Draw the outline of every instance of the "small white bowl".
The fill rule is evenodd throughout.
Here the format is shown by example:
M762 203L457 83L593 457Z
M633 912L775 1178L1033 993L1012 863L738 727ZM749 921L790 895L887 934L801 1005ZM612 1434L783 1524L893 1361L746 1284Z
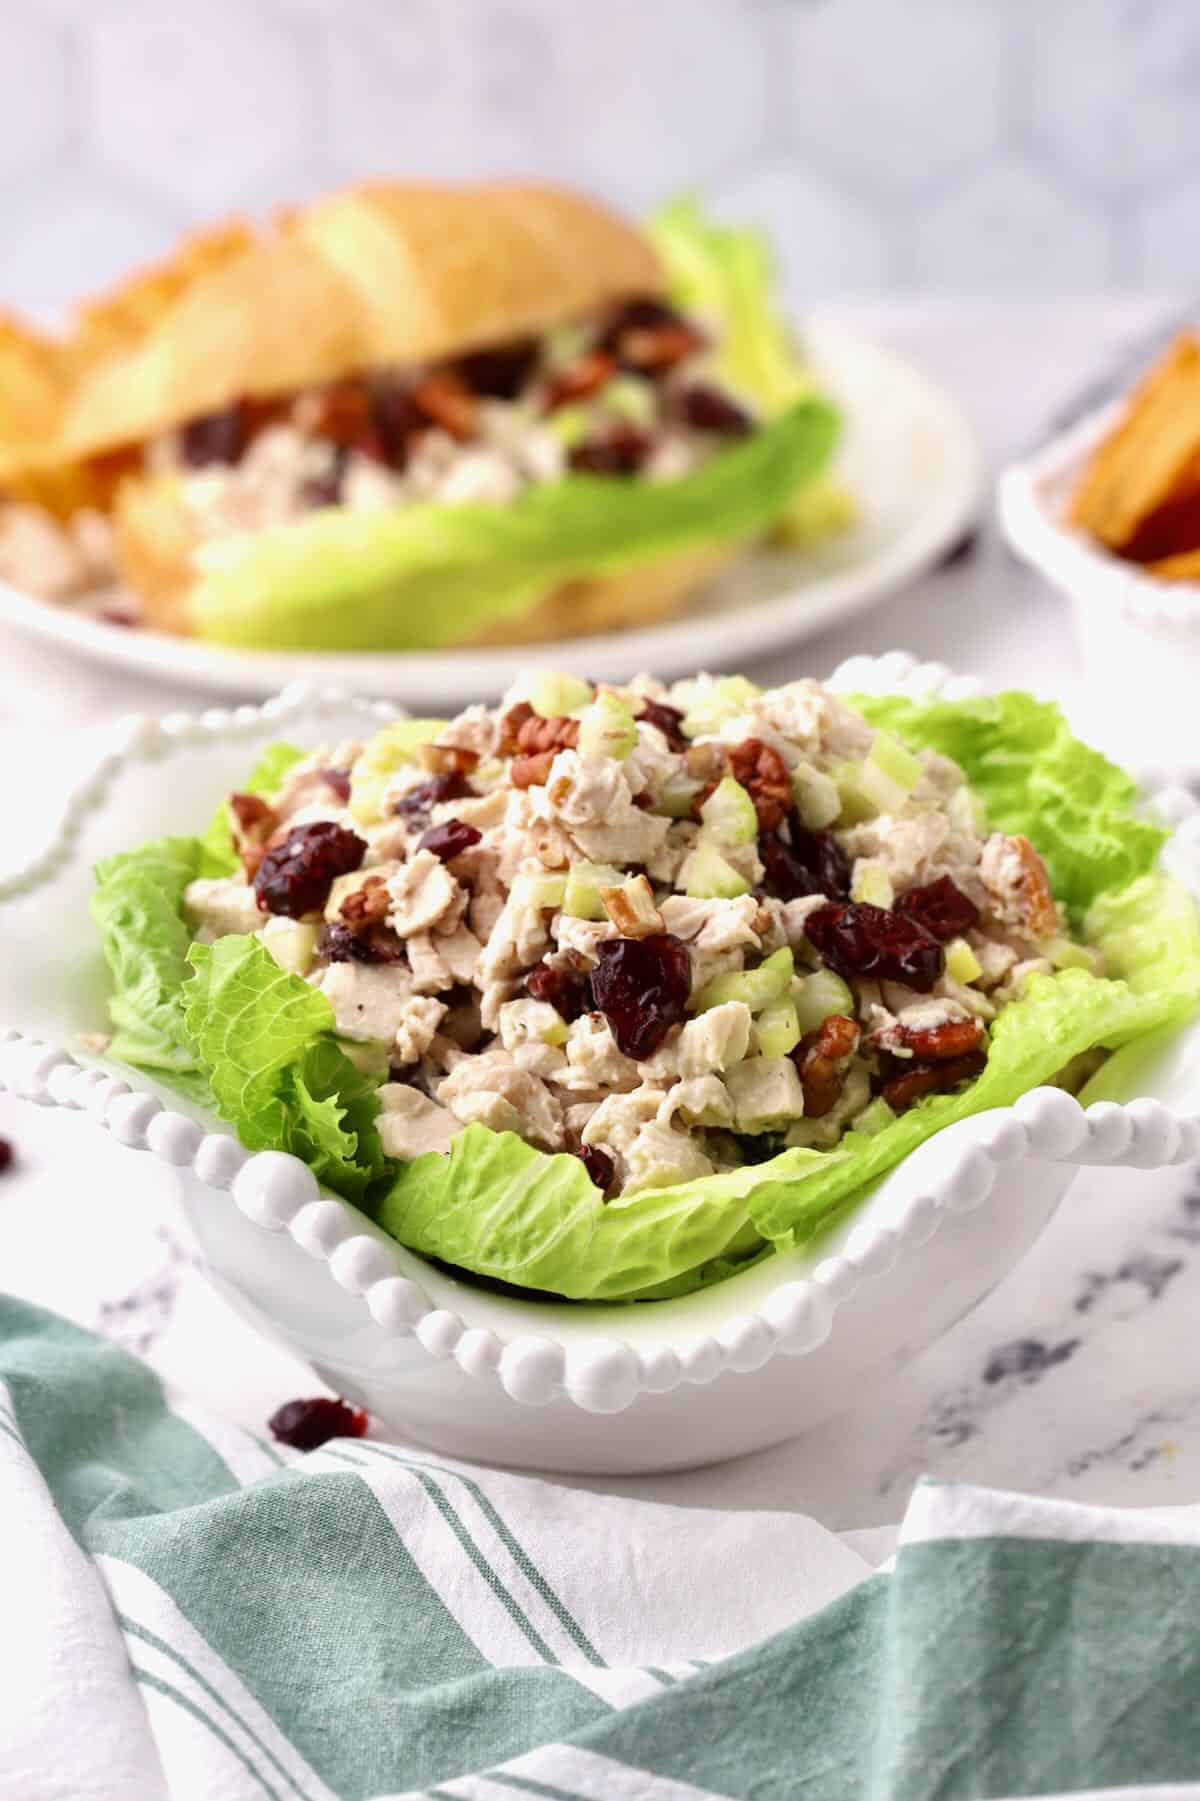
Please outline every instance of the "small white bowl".
M1128 743L1136 756L1139 737L1151 726L1155 758L1194 766L1198 760L1195 709L1200 689L1200 584L1166 581L1114 555L1087 534L1067 523L1068 504L1089 456L1115 422L1125 404L1123 400L1094 413L1027 460L1004 471L997 488L1001 527L1013 548L1069 599L1089 685L1111 709L1112 742Z
M87 910L95 858L209 816L215 797L237 784L257 749L281 733L305 745L353 735L394 714L389 704L297 691L257 707L131 721L73 799L52 850L0 888L6 954L0 972L0 1016L10 1027L0 1043L0 1086L38 1103L83 1110L123 1143L150 1153L161 1167L164 1197L181 1207L219 1287L255 1323L305 1357L323 1380L401 1432L449 1454L519 1466L589 1473L631 1473L691 1466L772 1444L851 1404L980 1301L1025 1253L1082 1164L1158 1167L1200 1154L1200 1025L1183 1034L1145 1070L1142 1098L1087 1109L1056 1089L1035 1089L1016 1105L952 1126L906 1160L814 1254L784 1253L705 1293L654 1305L580 1306L513 1299L463 1283L392 1242L348 1202L322 1194L307 1167L282 1153L249 1154L217 1120L144 1077L81 1051L81 1035L105 1029L106 977ZM896 653L843 665L832 681L844 691L966 694L977 685ZM1172 866L1200 892L1200 814L1179 792L1162 802L1177 829L1169 847Z

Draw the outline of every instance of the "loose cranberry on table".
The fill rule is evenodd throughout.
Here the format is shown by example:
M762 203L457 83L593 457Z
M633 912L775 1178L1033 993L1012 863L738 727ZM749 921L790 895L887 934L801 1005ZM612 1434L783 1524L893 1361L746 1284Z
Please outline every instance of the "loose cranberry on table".
M845 979L860 977L898 981L920 992L929 992L945 970L945 953L942 945L914 921L901 914L865 903L826 903L805 920L804 933L831 968Z
M359 869L367 848L366 842L351 830L327 820L294 827L280 843L267 850L255 874L253 886L261 911L298 919L323 908L335 878Z
M454 817L428 829L419 840L418 849L430 851L444 862L449 862L466 850L479 843L482 835L479 829Z
M654 934L641 939L617 938L598 945L598 961L590 979L595 1007L605 1015L620 1052L639 1061L652 1055L673 1025L683 1021L691 988L691 960L686 945L672 934Z
M15 1154L12 1144L8 1139L0 1138L0 1174L6 1171L13 1165Z
M268 1420L269 1429L276 1440L298 1450L311 1452L336 1437L362 1438L365 1434L369 1423L366 1411L350 1407L344 1400L325 1397L313 1397L284 1403Z

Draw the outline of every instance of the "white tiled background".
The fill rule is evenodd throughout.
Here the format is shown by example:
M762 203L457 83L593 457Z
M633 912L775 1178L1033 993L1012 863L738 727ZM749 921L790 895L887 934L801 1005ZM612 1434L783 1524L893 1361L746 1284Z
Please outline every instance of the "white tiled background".
M575 180L635 209L684 184L701 186L727 209L771 226L796 297L928 290L1019 293L1189 284L1200 260L1200 0L0 0L0 299L52 305L163 249L177 232L234 207L258 209L370 171L447 175L531 172Z

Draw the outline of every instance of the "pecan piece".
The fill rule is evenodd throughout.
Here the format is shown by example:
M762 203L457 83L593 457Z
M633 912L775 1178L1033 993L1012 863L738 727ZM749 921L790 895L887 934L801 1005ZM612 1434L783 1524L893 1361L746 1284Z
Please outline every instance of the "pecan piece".
M522 753L533 754L564 748L574 748L578 743L580 726L578 719L567 716L556 716L548 718L533 715L522 723L517 734L517 750Z
M1058 932L1060 925L1059 915L1043 860L1029 839L1022 835L1013 835L1007 840L1020 861L1022 873L1018 885L1018 892L1025 911L1028 928L1036 938L1050 937Z
M231 835L233 846L239 857L248 881L253 881L264 856L268 839L277 831L279 823L275 809L259 795L237 793L229 798L228 804L232 825Z
M971 1018L963 1020L951 1020L939 1025L924 1027L899 1026L895 1041L911 1052L918 1061L924 1063L939 1063L959 1058L979 1048L985 1036L985 1028L980 1020Z
M563 405L585 398L597 392L617 373L618 364L615 357L606 352L597 350L582 355L554 376L549 384L544 403L546 412L552 411Z
M626 884L604 886L600 888L601 901L612 922L622 936L628 938L641 938L663 933L666 927L657 907L652 887L645 874L640 874Z
M898 1113L903 1112L923 1095L934 1092L945 1092L980 1074L986 1065L986 1055L981 1049L959 1057L931 1065L914 1067L888 1081L882 1089L882 1098Z
M532 754L522 754L514 758L509 769L509 778L513 787L523 789L544 784L548 778L556 753L552 749Z
M778 827L791 809L793 801L789 771L778 751L758 739L750 738L729 749L729 763L732 776L752 795L761 831L772 831Z
M384 879L377 875L368 875L360 886L345 897L339 908L339 917L348 925L355 928L381 923L386 919L391 903Z
M535 716L531 704L526 701L520 701L506 711L498 721L497 753L501 756L513 756L517 751L520 731L526 722Z
M468 775L475 769L480 760L479 754L464 747L426 744L420 747L419 756L422 767L435 775Z
M804 1037L793 1054L799 1073L805 1101L805 1117L818 1118L828 1114L841 1096L848 1062L858 1048L861 1034L858 1024L848 1016L831 1015L818 1028Z
M474 437L477 429L478 411L476 399L464 382L449 373L428 376L411 390L410 399L417 409L457 440L464 441Z

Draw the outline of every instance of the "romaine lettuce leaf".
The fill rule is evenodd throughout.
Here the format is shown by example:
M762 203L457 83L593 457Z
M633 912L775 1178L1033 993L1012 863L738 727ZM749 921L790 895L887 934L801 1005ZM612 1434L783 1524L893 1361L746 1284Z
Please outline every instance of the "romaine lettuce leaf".
M183 988L187 1032L209 1074L217 1108L250 1149L286 1150L303 1159L323 1183L350 1198L362 1199L369 1185L386 1167L375 1123L378 1109L374 1082L355 1067L335 1043L333 1011L320 991L279 968L258 939L232 934L209 945L193 944L187 957L193 971Z
M198 872L205 876L219 876L234 873L239 865L232 846L232 825L227 801L222 800L201 840L204 849L203 868ZM270 795L277 793L288 770L306 756L306 752L285 742L278 742L267 747L240 791L247 794Z
M725 1254L746 1226L753 1200L796 1181L809 1167L837 1159L806 1150L791 1150L771 1161L668 1188L648 1190L605 1202L577 1157L538 1152L513 1133L497 1133L473 1124L456 1137L447 1157L433 1152L403 1166L377 1208L378 1222L403 1244L416 1251L505 1282L587 1300L612 1300L665 1283Z
M1150 870L1166 835L1160 827L1133 814L1137 786L1123 770L1073 736L1059 708L1020 691L973 699L919 702L896 696L857 697L852 702L872 725L894 731L913 749L932 749L957 761L986 805L992 828L1026 835L1044 858L1055 894L1078 920L1102 893L1119 892Z
M719 326L716 373L767 419L772 419L803 398L814 395L818 389L786 314L777 302L774 261L768 238L752 229L719 225L707 217L695 196L684 195L664 205L647 221L647 231L665 266L671 296L682 309ZM795 544L813 542L848 527L857 515L853 497L834 475L819 475L800 490L774 524L774 535Z
M182 1092L203 1103L211 1099L204 1071L186 1028L182 992L191 935L183 916L183 895L190 882L203 872L205 849L197 838L166 838L99 862L90 908L112 976L110 1018L114 1029L109 1051L113 1057L166 1078Z
M487 627L519 616L561 581L620 570L704 545L736 541L766 528L829 459L837 431L837 416L827 403L812 397L798 401L767 428L719 452L695 472L674 482L655 483L580 475L528 488L511 506L424 504L366 514L339 508L322 509L300 521L208 545L190 606L198 635L226 643L303 649L430 649L469 639Z

